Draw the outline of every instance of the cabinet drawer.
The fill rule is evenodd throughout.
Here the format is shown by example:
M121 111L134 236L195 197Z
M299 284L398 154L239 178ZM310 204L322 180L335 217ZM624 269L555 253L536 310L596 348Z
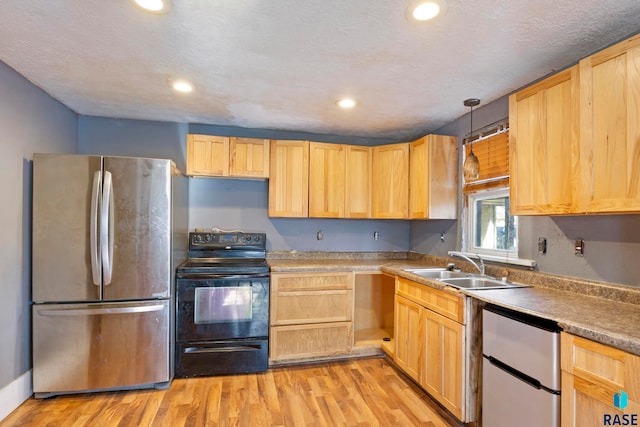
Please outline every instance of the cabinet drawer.
M351 350L352 334L351 322L329 323L308 325L276 326L271 328L270 339L270 360L275 361L315 357L342 355L348 354Z
M352 294L353 290L330 290L322 291L278 292L273 295L271 303L271 325L281 325L307 323L321 323L341 321L350 321L353 301Z
M321 290L353 289L353 272L321 273L315 273L276 273L271 275L271 288L273 292L279 292Z
M397 276L396 283L396 293L429 309L459 323L465 324L464 313L464 300L462 296L458 296L415 282Z

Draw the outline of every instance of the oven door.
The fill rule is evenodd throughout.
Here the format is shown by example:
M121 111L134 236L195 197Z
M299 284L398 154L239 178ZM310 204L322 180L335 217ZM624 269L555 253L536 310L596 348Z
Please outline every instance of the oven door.
M178 278L177 283L177 341L181 342L209 340L222 340L267 337L269 328L269 288L270 282L269 273L263 274L216 275L212 274Z

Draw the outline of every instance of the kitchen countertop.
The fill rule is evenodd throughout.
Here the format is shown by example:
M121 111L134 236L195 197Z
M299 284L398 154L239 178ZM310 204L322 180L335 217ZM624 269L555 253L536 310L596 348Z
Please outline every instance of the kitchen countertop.
M640 356L640 304L637 304L640 290L629 287L597 283L532 272L514 273L514 279L523 284L531 284L523 279L528 275L534 275L536 280L532 280L531 287L483 290L458 289L437 281L424 278L405 271L405 268L444 266L451 259L425 256L414 259L401 259L401 255L394 253L383 253L379 258L372 255L361 258L355 256L340 257L333 253L329 259L321 253L314 253L307 258L302 255L298 255L287 258L268 259L272 272L337 271L381 271L392 275L396 275L445 291L469 296L484 302L521 312L556 321L566 332L621 349L630 353ZM541 282L539 275L544 279L545 286L539 286Z

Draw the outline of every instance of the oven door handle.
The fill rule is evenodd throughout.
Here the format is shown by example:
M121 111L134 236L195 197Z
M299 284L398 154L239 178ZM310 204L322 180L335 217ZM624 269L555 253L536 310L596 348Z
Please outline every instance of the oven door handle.
M262 273L240 274L216 273L184 273L178 276L179 278L181 277L193 279L216 279L220 278L227 279L251 279L270 278L270 273Z
M218 347L209 348L205 347L189 347L185 349L185 353L193 354L206 353L222 353L242 351L252 352L255 351L260 351L262 348L258 345L239 345L241 346Z

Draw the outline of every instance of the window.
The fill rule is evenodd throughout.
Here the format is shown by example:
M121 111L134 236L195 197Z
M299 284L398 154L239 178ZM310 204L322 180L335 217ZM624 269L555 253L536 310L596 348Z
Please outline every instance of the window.
M469 194L467 246L466 251L474 253L495 256L501 258L518 258L517 216L511 216L509 212L509 188L503 188Z

